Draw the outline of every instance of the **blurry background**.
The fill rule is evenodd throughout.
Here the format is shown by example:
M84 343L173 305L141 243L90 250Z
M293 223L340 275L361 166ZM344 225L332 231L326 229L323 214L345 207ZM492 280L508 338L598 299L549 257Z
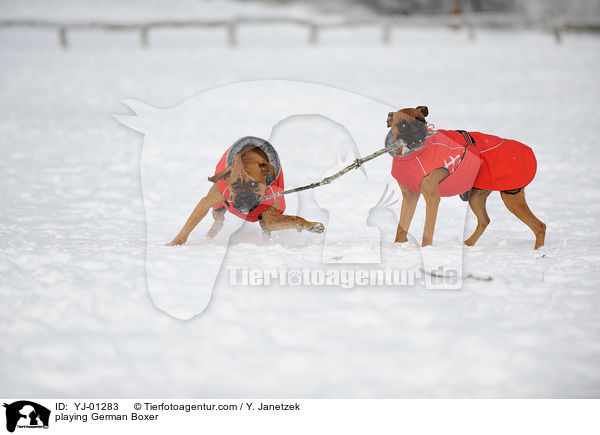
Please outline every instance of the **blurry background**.
M36 26L40 29L62 27L63 31L71 30L81 25L87 29L93 22L109 24L103 28L121 31L139 29L144 25L150 26L145 30L156 28L164 29L187 21L186 27L210 29L237 22L246 23L254 21L281 19L281 24L290 19L296 24L313 26L313 31L322 25L359 24L383 22L405 26L413 24L447 25L460 23L478 27L523 27L544 29L599 31L600 2L592 0L578 0L566 2L557 0L328 0L178 0L167 3L157 0L104 1L100 3L89 0L63 0L59 4L40 0L17 1L11 0L1 0L0 5L0 32L10 27ZM124 24L137 25L127 28ZM193 20L196 26L189 26ZM453 21L443 20L452 17ZM141 37L146 41L146 34Z
M167 3L158 0L121 2L112 0L99 3L89 0L60 2L65 6L59 7L42 0L17 1L13 0L1 0L2 16L7 18L26 17L74 16L79 14L96 18L112 10L113 16L123 19L134 18L121 15L118 11L135 10L141 15L161 17L177 15L188 18L201 16L208 8L219 8L226 4L235 9L234 13L246 12L258 8L263 10L282 8L310 8L317 11L345 15L362 16L369 13L377 15L386 14L398 15L439 14L469 12L509 12L535 18L562 17L597 18L600 12L600 5L595 0L576 0L567 2L558 0L344 0L241 0L237 1L205 0L178 0Z

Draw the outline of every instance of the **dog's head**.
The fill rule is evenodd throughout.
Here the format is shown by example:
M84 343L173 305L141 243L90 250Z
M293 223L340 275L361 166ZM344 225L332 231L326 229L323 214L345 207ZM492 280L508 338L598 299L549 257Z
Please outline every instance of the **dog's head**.
M429 112L427 106L419 106L415 108L407 108L388 113L387 118L387 126L391 127L392 133L396 140L401 140L410 147L411 145L424 140L427 135L427 123L425 119Z
M208 178L208 180L214 183L218 181L222 181L226 182L230 193L232 206L239 211L243 213L248 213L259 205L267 186L267 174L274 180L276 176L274 167L268 163L253 163L245 166L240 155L236 155L231 166Z

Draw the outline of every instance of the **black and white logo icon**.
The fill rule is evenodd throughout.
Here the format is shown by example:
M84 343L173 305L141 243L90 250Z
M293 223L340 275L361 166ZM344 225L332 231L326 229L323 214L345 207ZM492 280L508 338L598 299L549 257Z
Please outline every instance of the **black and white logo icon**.
M34 402L24 400L2 405L6 408L6 429L10 432L14 432L16 428L22 429L41 428L48 428L50 415L51 411L45 407Z

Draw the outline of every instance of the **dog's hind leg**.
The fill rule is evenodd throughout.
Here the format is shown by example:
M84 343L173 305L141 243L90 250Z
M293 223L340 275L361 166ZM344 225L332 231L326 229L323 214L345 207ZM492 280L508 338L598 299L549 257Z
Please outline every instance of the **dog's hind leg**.
M420 194L409 190L403 186L399 184L401 189L403 198L402 203L400 216L396 235L395 242L406 242L408 230L414 214Z
M487 213L486 206L486 200L492 191L487 190L473 189L471 192L469 199L469 203L470 207L476 216L477 218L477 227L473 233L465 242L466 245L473 246L483 233L490 222L490 219Z
M508 210L527 225L534 233L536 237L536 241L534 247L535 250L544 245L546 228L546 225L541 221L532 213L527 204L525 198L525 193L524 188L515 194L510 194L503 191L501 195L503 201Z
M212 214L214 221L211 227L207 233L206 236L211 239L215 237L219 232L222 228L224 223L224 216L226 212L226 208L224 206L216 210L212 210Z

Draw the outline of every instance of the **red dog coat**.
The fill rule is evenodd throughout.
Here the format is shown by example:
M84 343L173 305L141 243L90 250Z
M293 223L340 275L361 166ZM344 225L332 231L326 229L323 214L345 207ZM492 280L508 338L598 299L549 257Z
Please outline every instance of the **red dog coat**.
M477 189L500 191L517 189L527 186L535 176L537 168L537 161L531 148L517 141L477 132L470 133L475 140L482 162L481 167L473 185Z
M469 133L475 142L475 146L469 144L461 132L450 130L439 130L427 138L423 147L404 156L393 156L392 176L401 184L410 190L420 193L420 184L423 177L437 168L446 167L451 174L439 184L439 196L453 196L467 191L472 187L485 190L510 190L527 186L535 176L537 164L532 149L519 142L477 132Z
M403 186L414 192L420 192L420 183L423 178L437 168L446 167L451 174L439 184L439 190L440 196L452 196L466 192L471 188L479 170L481 163L478 150L472 146L468 146L464 138L459 142L447 135L445 130L438 130L435 134L427 137L423 147L406 155L393 157L392 176ZM456 134L462 138L462 134L455 132L451 132Z
M275 150L270 143L262 139L254 137L245 137L235 142L225 153L218 163L215 170L215 175L231 165L235 156L250 145L260 149L266 154L270 164L275 168L276 178L273 180L271 176L267 174L267 187L264 193L264 197L284 190L284 180L283 173L277 152ZM231 203L231 195L226 181L218 180L217 185L220 191L226 199L226 201L213 206L214 211L223 207L233 214L243 219L251 222L255 222L259 220L259 215L274 204L277 203L277 208L280 213L285 212L285 201L283 196L263 201L255 208L248 213L243 213L234 208Z

